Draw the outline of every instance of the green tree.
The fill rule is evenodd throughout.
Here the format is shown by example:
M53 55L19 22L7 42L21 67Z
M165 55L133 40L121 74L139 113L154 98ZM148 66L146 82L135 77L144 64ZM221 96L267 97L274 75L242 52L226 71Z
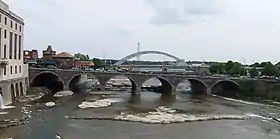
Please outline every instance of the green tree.
M225 70L228 74L229 70L231 70L234 64L233 61L227 61L229 62L225 63Z
M255 77L258 76L259 72L256 68L257 67L254 67L250 69L249 72L251 77Z
M262 75L273 76L278 76L279 72L277 67L275 66L270 62L262 62L261 65L264 66L262 70Z
M76 58L82 61L89 61L90 60L88 55L83 54L79 53L78 53L74 55Z
M242 76L246 76L247 74L247 70L246 69L242 67L240 71L240 74L238 75Z
M215 63L211 65L209 69L211 73L216 74L223 74L224 72L224 64L220 63Z
M230 66L232 67L228 70L227 74L228 72L228 74L233 76L234 75L240 75L242 66L240 63L236 62L233 63L232 66L231 66L231 61L230 64L227 66Z
M251 65L249 66L252 67L261 67L261 64L257 62Z
M261 62L260 67L270 66L273 65L270 61L266 62Z
M92 61L95 65L95 66L100 67L100 66L104 66L104 62L101 60L97 58L93 58Z

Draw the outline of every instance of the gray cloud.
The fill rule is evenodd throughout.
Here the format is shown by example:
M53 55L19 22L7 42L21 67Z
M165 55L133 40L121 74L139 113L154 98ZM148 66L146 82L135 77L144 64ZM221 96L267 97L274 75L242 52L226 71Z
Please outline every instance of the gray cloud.
M155 25L160 25L177 24L186 25L201 19L203 20L203 17L217 13L217 9L215 9L215 0L175 0L177 1L171 0L147 0L147 3L155 10L156 14L155 16L151 18L150 22Z
M169 53L186 60L219 60L217 61L234 60L239 61L244 57L248 63L265 60L279 61L280 42L279 39L280 34L279 30L280 18L279 0L170 0L83 0L78 2L73 0L5 0L13 11L23 17L25 21L25 25L24 48L29 49L34 48L40 50L45 49L48 44L52 44L55 50L59 52L66 51L73 53L79 52L87 54L93 57L98 57L102 58L103 51L106 58L121 58L137 51L137 42L141 41L141 50L157 50ZM150 57L142 56L143 60L149 60L154 59L163 60L162 56L152 55Z

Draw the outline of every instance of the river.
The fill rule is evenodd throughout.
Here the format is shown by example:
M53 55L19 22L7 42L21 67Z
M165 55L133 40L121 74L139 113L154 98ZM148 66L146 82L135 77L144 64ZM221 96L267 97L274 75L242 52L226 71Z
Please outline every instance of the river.
M62 97L56 100L57 105L52 108L45 107L44 104L38 104L31 106L32 113L29 113L32 117L28 123L23 125L7 128L0 130L0 138L27 139L54 139L56 133L60 134L65 139L92 139L94 138L101 139L187 139L185 138L194 139L234 139L238 138L251 139L280 139L280 122L277 121L276 118L280 119L280 107L261 104L223 98L215 96L195 96L182 92L177 94L175 99L162 98L160 94L152 92L141 92L141 99L137 98L133 98L130 94L125 91L123 92L114 92L110 95L92 95L84 94ZM165 106L179 111L184 114L189 115L246 115L250 118L242 120L209 120L188 122L167 124L148 124L137 122L116 121L112 119L124 112L142 113L150 111L159 106ZM110 106L101 108L93 108L81 109L77 106L84 101L91 101L100 97L118 100L119 101ZM94 119L102 116L105 120ZM66 117L78 117L78 119L71 119Z

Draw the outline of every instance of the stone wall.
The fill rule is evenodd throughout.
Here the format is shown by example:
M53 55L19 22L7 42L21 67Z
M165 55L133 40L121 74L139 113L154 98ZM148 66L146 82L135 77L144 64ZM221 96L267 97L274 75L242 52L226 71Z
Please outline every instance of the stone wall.
M26 95L28 79L27 81L26 78L17 78L19 79L8 80L0 82L0 86L2 89L4 104L6 105L10 104L16 100L14 99L16 99L22 96ZM13 90L11 89L14 88Z
M266 81L261 81L246 80L242 81L238 81L238 82L240 86L240 90L239 95L244 97L257 98L267 99L271 100L280 101L280 82L270 81L272 82Z

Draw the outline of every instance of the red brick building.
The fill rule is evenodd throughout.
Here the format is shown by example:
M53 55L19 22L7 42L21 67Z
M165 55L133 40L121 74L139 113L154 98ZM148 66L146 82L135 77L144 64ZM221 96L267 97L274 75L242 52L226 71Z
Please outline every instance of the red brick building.
M75 67L78 68L82 69L92 67L96 65L91 61L75 61Z
M56 51L54 51L50 45L49 45L46 50L43 50L43 58L41 59L46 60L51 60L54 58L52 57L56 55Z
M23 54L24 62L24 63L28 63L30 61L36 61L38 58L38 51L37 50L33 50L29 51L30 50L24 50Z
M75 67L75 57L70 54L66 52L62 52L56 55L52 56L53 60L55 60L57 62L57 66L61 68L71 68Z

